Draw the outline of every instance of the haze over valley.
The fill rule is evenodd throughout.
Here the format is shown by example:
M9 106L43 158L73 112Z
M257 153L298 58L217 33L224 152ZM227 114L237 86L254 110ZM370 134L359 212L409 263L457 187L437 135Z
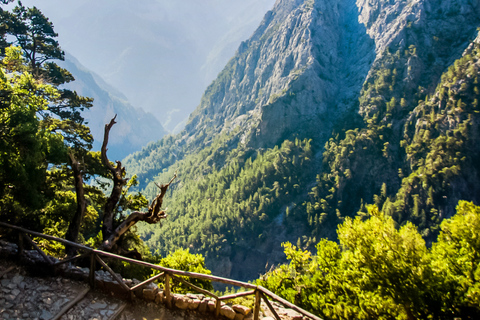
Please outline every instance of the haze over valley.
M21 2L27 6L37 6L53 22L62 48L77 59L85 68L101 77L104 81L122 93L132 105L154 115L168 132L177 132L183 128L189 115L199 103L202 93L234 54L240 42L246 40L258 26L265 13L272 8L275 0L254 0L240 1L208 0L204 1L188 0L184 1L154 0L131 1L121 0L84 0L74 1L52 0L26 0Z

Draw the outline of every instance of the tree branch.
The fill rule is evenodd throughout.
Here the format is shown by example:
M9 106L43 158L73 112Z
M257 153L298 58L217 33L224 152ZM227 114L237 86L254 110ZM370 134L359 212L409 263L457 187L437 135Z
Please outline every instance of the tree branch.
M149 207L148 212L142 212L136 211L130 214L115 230L108 238L104 241L101 248L104 250L111 250L115 244L125 232L126 232L135 224L140 221L143 221L150 224L154 224L158 223L161 219L165 219L167 217L166 210L160 210L163 202L163 198L168 188L177 176L175 172L175 174L169 183L160 185L160 186L156 184L159 189L160 189L160 193L154 199Z
M109 124L105 125L104 139L101 150L101 157L102 161L105 166L111 173L113 177L113 186L111 194L107 200L104 210L102 230L103 239L108 239L112 235L113 229L114 211L117 204L121 196L122 190L127 181L123 177L125 173L125 168L122 166L120 161L116 161L116 168L112 165L107 156L107 147L109 138L109 134L110 130L115 123L116 115L111 120Z

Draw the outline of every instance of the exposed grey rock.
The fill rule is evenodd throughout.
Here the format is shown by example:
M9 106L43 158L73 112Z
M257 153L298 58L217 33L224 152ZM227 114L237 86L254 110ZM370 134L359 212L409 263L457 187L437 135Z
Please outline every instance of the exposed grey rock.
M143 289L143 295L144 299L150 301L154 301L157 293L158 292L158 288L156 287L152 288L149 288Z
M234 311L243 315L248 315L251 311L251 309L247 307L240 305L233 305L232 307Z
M11 279L12 283L13 283L17 285L21 282L23 281L24 277L20 275L16 275Z
M198 149L209 144L220 134L233 133L233 137L224 144L231 148L270 148L287 139L311 137L317 146L323 146L330 137L333 127L343 119L378 111L373 109L359 108L358 102L364 83L374 78L375 68L380 67L388 53L416 50L397 71L402 76L402 85L405 92L412 92L421 86L429 90L436 86L441 75L454 60L460 57L465 49L477 34L476 29L480 24L480 1L445 0L440 3L430 0L395 1L375 0L278 0L271 11L267 14L256 32L239 46L236 54L218 77L207 89L198 108L192 113L184 131L177 138L177 145ZM215 274L244 280L256 278L261 270L244 261L253 257L244 256L243 261L235 261L225 244L225 251L212 261L207 260L207 264ZM272 252L262 256L260 265L280 263L285 256ZM274 244L279 247L281 240Z
M235 315L236 315L235 311L230 307L226 305L223 305L220 310L220 314L231 320L235 319Z
M102 310L106 308L107 306L107 304L105 303L92 303L89 307L93 309L100 310Z
M43 310L40 316L40 320L41 319L47 320L52 318L52 314L49 312L45 310Z

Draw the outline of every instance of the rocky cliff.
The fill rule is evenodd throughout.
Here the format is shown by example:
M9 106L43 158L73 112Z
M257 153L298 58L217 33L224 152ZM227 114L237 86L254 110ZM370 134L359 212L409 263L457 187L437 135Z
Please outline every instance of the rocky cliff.
M356 8L353 1L278 1L272 11L267 13L260 27L250 39L242 43L237 52L216 81L206 90L200 106L190 117L186 130L190 136L209 128L217 133L230 130L236 126L242 127L242 140L254 147L265 147L274 145L294 132L302 136L306 136L317 130L317 123L321 123L327 133L331 131L331 120L336 118L355 103L355 99L367 74L370 65L374 59L374 44L367 34L364 26L358 22Z

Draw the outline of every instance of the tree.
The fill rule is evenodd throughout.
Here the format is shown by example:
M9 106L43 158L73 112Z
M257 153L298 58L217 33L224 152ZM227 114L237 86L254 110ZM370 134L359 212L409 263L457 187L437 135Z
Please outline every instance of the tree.
M115 123L116 115L109 123L105 125L104 139L101 150L102 162L105 167L109 170L113 183L112 191L105 204L103 215L103 223L102 227L103 241L101 248L105 250L111 250L120 238L134 225L139 221L143 221L151 224L155 224L159 222L167 216L166 211L162 209L163 199L168 188L176 177L176 173L168 184L156 185L161 190L154 199L149 207L147 212L134 211L122 221L115 221L115 208L121 199L123 187L127 184L127 179L125 179L125 170L120 161L116 161L116 166L112 165L107 156L107 147L109 138L109 134L111 129Z
M42 207L46 196L44 188L48 163L47 158L54 159L65 153L62 136L56 132L48 131L42 124L38 115L47 109L50 101L58 96L58 92L53 86L40 82L23 69L23 60L18 47L8 47L6 51L6 55L2 61L0 77L0 90L2 94L0 120L0 204L1 214L7 216L10 221L15 222L21 220L22 216L19 212L28 215L33 211ZM39 219L31 219L30 221L33 225Z
M437 242L433 244L432 249L433 260L432 264L434 269L441 277L445 279L444 284L446 293L442 302L442 311L463 318L480 318L480 240L479 236L480 232L480 207L470 202L460 201L456 209L457 211L456 215L449 219L444 220L441 224L441 231Z
M3 21L1 30L4 43L8 44L5 35L9 34L15 38L14 43L21 48L25 61L24 70L28 70L37 80L47 83L56 88L56 96L50 96L47 107L36 111L36 116L40 118L39 124L43 130L60 134L64 145L62 154L48 152L46 161L51 170L69 170L64 164L69 163L74 180L74 186L76 190L77 209L66 233L66 239L76 242L84 214L87 207L83 187L83 175L80 162L76 159L84 159L91 148L92 138L89 128L85 124L80 112L92 106L92 99L79 96L77 93L63 88L58 87L75 79L71 73L55 64L52 60L64 60L64 54L55 38L59 35L55 32L52 23L36 7L26 8L19 2L12 12L1 11ZM55 176L69 178L60 174Z
M407 223L398 230L395 227L395 223L392 218L384 215L374 206L369 206L368 211L371 216L368 220L364 221L359 217L354 220L349 218L338 229L338 238L344 249L349 263L344 265L348 270L350 282L363 278L358 284L361 291L375 291L382 297L402 307L408 319L425 319L435 308L436 301L432 300L431 293L436 291L434 286L436 279L430 267L430 258L424 241L413 224Z
M300 250L290 244L284 245L289 264L282 265L264 275L257 283L264 286L296 304L321 316L331 319L449 319L453 317L477 318L480 310L478 306L478 281L480 273L478 251L479 247L478 236L480 225L480 208L470 204L461 202L456 216L442 224L442 234L438 244L434 244L432 251L427 250L424 241L414 226L408 222L398 230L392 218L383 214L374 206L368 206L368 215L354 219L348 218L338 228L339 244L323 239L316 246L317 254L312 256L310 252Z
M199 254L193 254L189 252L189 249L179 249L162 259L159 264L164 267L170 268L172 269L200 273L210 275L211 271L205 268L205 262L203 256ZM212 290L213 288L211 281L202 279L195 278L181 277L195 285L206 290ZM173 280L173 284L171 290L178 293L186 293L190 291L188 287L179 281ZM156 271L151 275L154 276L160 272Z
M71 73L57 65L54 60L64 60L64 54L56 40L57 34L54 30L53 25L36 7L26 8L19 2L12 12L1 10L2 23L0 29L2 39L8 46L7 35L14 39L17 49L4 48L8 54L3 61L4 70L13 74L12 79L22 79L19 72L26 72L25 77L29 81L31 98L37 98L36 104L29 102L30 96L20 105L14 100L17 96L10 94L13 89L5 88L0 94L7 97L1 101L9 107L16 107L6 113L8 126L4 131L6 139L24 139L17 143L13 142L2 147L2 151L10 149L9 155L20 155L16 158L2 161L4 175L0 177L3 194L16 195L10 204L19 203L23 196L33 201L40 197L44 202L37 201L35 209L44 210L44 215L34 214L41 222L40 229L54 231L59 236L65 235L66 239L75 242L82 238L81 229L85 226L84 219L86 213L90 221L98 214L91 204L94 197L98 202L97 209L105 203L103 215L103 249L111 250L137 221L145 221L155 223L166 217L165 211L161 209L163 197L170 184L160 186L160 194L155 198L147 213L137 211L148 204L143 195L127 195L128 190L136 181L135 177L128 181L125 177L125 172L119 161L116 167L111 165L106 155L109 132L114 123L114 118L106 127L104 143L101 153L90 152L93 139L80 112L92 106L92 99L79 96L76 92L60 87L74 79ZM108 200L97 187L85 186L83 180L98 176L103 177L112 177L114 183L112 192ZM62 197L69 205L63 207L67 211L57 210L59 206L58 199ZM127 219L121 212L125 210L136 210ZM17 208L2 206L2 211L13 213ZM76 250L67 247L67 254L72 255ZM25 192L28 187L39 189L34 192ZM6 197L1 199L5 204L11 197ZM40 133L45 136L46 143L39 137ZM11 168L7 166L16 164L18 168ZM7 88L9 79L4 76ZM70 190L75 190L74 198ZM35 152L27 153L31 148ZM116 248L123 252L125 248ZM76 208L72 210L74 203Z
M58 35L54 30L53 25L48 18L44 16L40 10L35 7L29 8L24 7L19 0L17 5L13 10L8 23L9 27L8 33L16 38L16 44L22 48L25 56L35 77L39 77L41 74L46 75L44 70L40 69L45 62L53 59L64 60L64 53L60 48L58 43L55 39Z

